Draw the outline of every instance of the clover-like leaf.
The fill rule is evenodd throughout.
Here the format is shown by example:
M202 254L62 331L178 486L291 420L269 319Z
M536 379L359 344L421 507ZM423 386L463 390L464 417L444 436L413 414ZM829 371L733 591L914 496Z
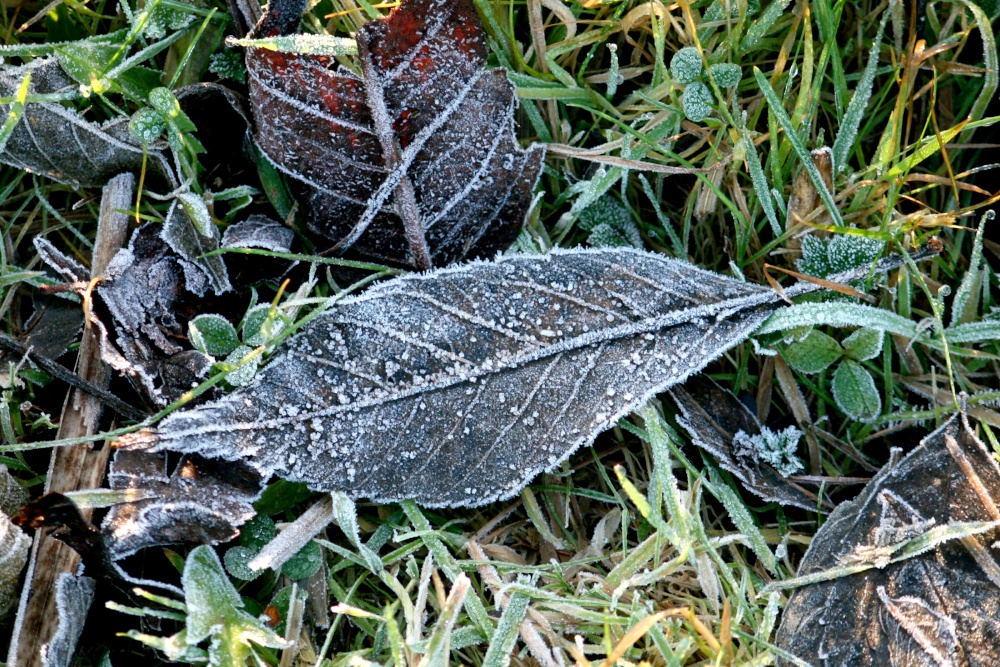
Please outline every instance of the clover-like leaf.
M835 372L832 386L834 398L838 406L850 418L865 421L870 421L874 419L881 413L882 407L881 398L872 376L864 367L850 359L844 359Z
M711 74L715 81L720 87L729 88L737 86L742 78L742 72L740 66L735 64L730 64L722 63L720 64L715 64L710 67Z
M857 361L865 361L877 357L881 352L885 335L882 330L864 327L857 330L843 340L841 344L848 356Z
M672 76L683 84L690 84L697 80L701 75L703 70L703 63L701 55L696 47L688 46L681 49L675 53L671 61L670 67Z
M410 264L423 268L444 265L466 257L490 256L510 245L522 228L545 151L540 144L522 151L513 132L514 90L503 69L485 69L487 50L483 29L471 0L406 0L386 18L369 22L356 34L361 79L348 68L332 68L336 61L328 54L282 52L251 44L246 49L246 63L258 145L273 165L289 176L309 228L335 241L339 251L349 251L382 261ZM283 31L297 23L297 17L279 17Z
M794 368L803 373L810 374L817 373L827 368L843 356L844 351L839 343L828 335L813 329L806 336L803 340L797 341L787 346L783 352L783 358Z
M202 314L190 321L188 325L189 338L193 346L202 353L217 357L228 355L240 344L235 327L225 318L216 314Z
M314 541L310 541L287 561L282 565L281 573L291 579L305 579L313 575L321 567L323 554L319 545Z
M706 84L700 81L697 81L688 85L682 96L682 105L684 113L688 120L698 122L710 116L713 110L712 105L714 101L711 91Z

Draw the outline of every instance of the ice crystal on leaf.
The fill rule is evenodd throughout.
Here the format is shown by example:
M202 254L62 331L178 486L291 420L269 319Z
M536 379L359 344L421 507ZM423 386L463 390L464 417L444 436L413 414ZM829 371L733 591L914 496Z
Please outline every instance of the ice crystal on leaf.
M514 90L503 69L486 69L487 44L476 12L470 0L406 0L386 18L365 24L356 34L362 80L347 68L331 69L336 61L329 55L284 52L250 45L245 52L258 146L278 169L290 176L309 228L337 242L337 248L384 261L410 264L423 268L451 263L465 257L490 256L512 244L522 226L545 151L540 144L522 151L513 132ZM269 25L267 16L259 31Z

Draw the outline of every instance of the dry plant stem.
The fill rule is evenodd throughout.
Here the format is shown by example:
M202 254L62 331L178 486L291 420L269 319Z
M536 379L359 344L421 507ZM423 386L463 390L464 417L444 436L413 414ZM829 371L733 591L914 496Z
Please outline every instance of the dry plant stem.
M775 373L784 396L799 426L804 433L807 441L810 463L810 472L814 475L822 475L818 440L812 428L812 422L805 399L798 387L791 370L786 361L780 356L775 356Z
M60 573L75 573L80 557L69 547L39 531L36 535L21 605L15 625L8 664L12 667L42 667L41 648L51 641L58 627L55 593L55 584ZM128 227L128 215L122 211L129 210L135 189L135 178L131 173L114 177L103 190L98 226L91 266L92 279L101 276L112 257L124 244ZM52 453L44 491L61 493L98 487L104 476L109 450L106 444L97 449L84 445L56 448ZM85 437L96 433L102 406L100 399L73 387L68 393L62 411L57 439ZM93 327L85 329L77 361L77 374L86 381L100 388L106 388L111 376L111 369L101 360L99 332ZM93 511L84 509L80 511L87 520Z
M357 44L359 60L364 78L367 102L371 112L374 129L381 145L386 167L389 172L387 179L392 171L400 167L401 159L390 115L386 106L381 77L375 68L369 48L367 33L360 31L357 36ZM430 253L416 201L415 193L409 177L404 175L395 190L395 202L404 225L406 235L417 269L428 270L432 267Z
M502 591L503 583L497 571L493 566L488 564L488 558L478 543L473 540L465 544L471 557L478 562L477 569L484 583L490 587L501 607L505 610L509 602L509 597ZM557 667L558 663L532 622L529 618L524 618L518 626L521 636L532 655L543 667ZM536 612L529 606L528 615L533 617Z
M332 497L328 495L307 510L264 547L256 557L250 561L248 565L251 570L257 571L269 568L276 570L282 566L287 560L301 549L305 544L334 520L333 504Z

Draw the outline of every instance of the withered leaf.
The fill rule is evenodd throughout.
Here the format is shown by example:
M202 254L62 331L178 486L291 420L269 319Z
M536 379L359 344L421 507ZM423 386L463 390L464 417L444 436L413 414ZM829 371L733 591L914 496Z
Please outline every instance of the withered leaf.
M102 357L109 365L128 376L148 398L158 405L167 405L201 380L211 365L209 358L183 344L186 333L184 314L194 296L186 288L184 263L162 240L157 226L150 224L135 231L128 248L117 253L107 269L107 279L98 285L96 292L110 314L113 332L108 334L102 342Z
M620 249L557 251L545 256L514 256L395 279L342 302L307 325L249 385L215 402L167 417L156 432L123 437L118 446L179 451L248 462L265 477L275 475L307 483L318 490L336 490L381 501L412 498L428 506L479 505L517 493L536 473L553 467L654 394L686 379L747 336L784 301L774 290L728 278L652 253ZM808 282L785 289L789 297L816 289Z
M922 667L929 665L974 667L1000 664L1000 578L998 528L946 541L921 554L892 562L893 547L934 530L959 523L999 521L1000 517L996 502L1000 495L1000 467L986 446L975 436L964 416L956 416L922 441L920 445L898 463L886 465L855 500L841 504L815 536L800 567L799 577L858 563L876 563L870 570L802 586L789 600L776 641L781 648L818 667L862 666Z
M7 470L6 466L0 464L0 619L4 618L16 602L20 574L27 561L31 540L9 518L24 502L27 496Z
M815 496L782 477L774 467L745 449L734 447L734 438L741 431L751 436L761 434L761 425L755 416L730 392L705 376L697 376L669 390L671 395L683 414L677 421L692 434L694 444L714 455L722 468L730 472L750 491L767 501L799 507L811 511L816 509L818 500Z
M30 102L25 105L24 112L0 155L0 162L31 172L38 173L76 188L101 186L118 173L129 171L137 173L141 170L144 157L143 147L135 143L128 133L128 118L119 119L100 125L87 120L82 115L56 102ZM55 57L36 59L25 66L0 68L0 96L9 97L15 94L26 74L31 74L30 94L53 93L76 87L76 83L63 71ZM147 149L149 173L172 179L172 171L164 154L155 148ZM0 105L0 113L7 114L10 105Z
M409 264L422 268L445 265L467 257L488 257L512 244L524 221L545 152L540 144L522 151L513 132L514 90L503 69L485 70L487 50L482 28L471 0L406 0L386 18L369 22L356 33L362 79L346 68L330 69L335 63L331 56L281 52L255 46L247 47L246 60L257 142L267 158L291 178L309 228L337 242L337 247L384 262Z
M230 540L238 533L237 528L254 516L253 502L262 492L262 480L246 464L214 461L197 456L185 456L168 477L166 455L153 453L120 451L115 455L109 474L109 483L112 489L139 489L152 494L151 498L113 506L101 525L110 557L117 560L148 546L184 543L216 544Z

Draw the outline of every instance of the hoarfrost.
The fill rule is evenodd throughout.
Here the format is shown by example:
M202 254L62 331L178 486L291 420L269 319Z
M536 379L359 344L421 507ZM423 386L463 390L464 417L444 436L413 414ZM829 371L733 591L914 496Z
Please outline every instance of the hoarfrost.
M623 249L559 251L546 256L516 256L399 278L345 300L312 322L247 386L218 401L167 417L156 434L122 438L120 446L179 451L248 462L265 477L273 475L382 502L410 498L429 506L479 505L515 494L539 471L550 469L656 393L681 382L745 338L784 302L773 289L736 281L656 254ZM789 296L813 290L815 286L804 284L785 289Z

